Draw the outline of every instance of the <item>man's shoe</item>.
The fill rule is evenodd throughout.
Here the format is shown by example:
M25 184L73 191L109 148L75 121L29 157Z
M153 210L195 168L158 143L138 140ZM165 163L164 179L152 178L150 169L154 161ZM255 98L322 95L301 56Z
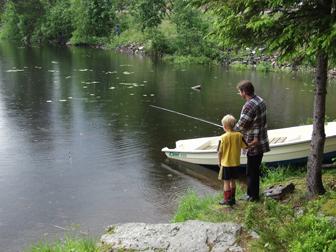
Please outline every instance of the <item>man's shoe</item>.
M252 198L248 195L246 194L244 195L240 198L239 199L243 201L249 201L250 198Z
M255 198L249 197L248 201L253 202L258 202L259 200L259 198Z
M232 203L231 205L229 201L225 201L224 199L220 201L219 200L219 205L230 205L231 207Z
M239 199L245 201L255 202L259 201L259 198L254 198L248 195L245 195L241 198Z

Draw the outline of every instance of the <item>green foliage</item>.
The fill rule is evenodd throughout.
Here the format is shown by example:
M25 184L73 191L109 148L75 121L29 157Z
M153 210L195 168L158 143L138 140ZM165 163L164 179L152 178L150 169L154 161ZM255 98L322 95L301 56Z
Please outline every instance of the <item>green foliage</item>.
M190 64L207 64L211 63L211 61L208 57L202 56L192 56L188 55L186 56L172 55L168 55L163 58L164 61L171 62L175 64L181 64L179 65Z
M166 5L164 0L137 0L135 6L136 10L136 14L138 18L143 30L146 28L154 28L158 26L160 24L164 17L166 12Z
M69 0L57 0L54 4L48 8L45 17L44 21L41 27L41 36L43 41L54 42L61 44L64 44L69 41L72 35L73 29L73 23L71 5Z
M22 42L26 44L31 44L34 33L38 32L38 27L39 27L42 20L42 18L45 13L45 9L40 0L28 0L26 1L14 1L16 12L19 18L19 22L18 25L20 32Z
M212 199L208 197L203 198L199 198L196 193L192 191L188 191L188 193L182 198L176 214L173 219L173 222L182 222L187 220L198 219L202 214L201 212L205 209L212 203L213 199Z
M294 211L290 208L284 205L278 204L275 200L266 199L263 205L261 206L258 204L249 204L245 212L245 224L248 229L252 229L258 233L261 238L257 241L262 247L266 247L268 251L286 251L286 245L282 237L283 234L286 233L286 226L294 217Z
M251 68L251 66L246 65L248 64L236 63L232 63L234 64L230 64L230 68L234 69L235 70L241 71L246 70Z
M235 214L227 214L223 213L223 207L217 203L223 198L223 194L221 193L214 196L210 196L200 197L193 191L189 190L185 196L181 200L175 215L172 220L172 222L181 222L189 220L200 220L205 221L216 222L233 221L237 219ZM236 195L237 193L237 199L243 193L241 188L238 185Z
M304 59L309 59L321 50L334 58L336 51L335 45L336 39L336 21L333 17L333 7L331 1L279 1L275 0L247 1L242 0L232 1L200 0L191 1L197 6L202 6L216 18L213 35L219 39L225 45L230 46L234 45L239 48L245 45L250 46L261 46L265 47L270 51L276 51L280 56L297 60L298 63Z
M294 177L302 176L304 175L306 171L304 167L289 167L291 166L286 167L268 168L269 167L263 165L261 169L262 176L261 180L265 186L268 186L272 184L280 183L285 180L287 179L287 180Z
M272 71L272 67L270 63L264 62L262 62L258 64L257 63L256 70L263 72L268 72Z
M186 1L180 0L175 0L174 5L172 20L175 23L177 31L176 44L176 54L181 55L202 56L204 52L205 44L203 38L207 33L207 25L202 19L199 11L190 7Z
M295 237L289 244L289 250L292 251L335 251L336 247L336 231L335 227L327 219L322 217L318 217L313 214L305 214L297 219L292 225L292 231L294 231ZM312 230L307 232L306 230Z
M175 222L181 222L189 220L199 220L215 222L219 222L231 220L230 216L225 215L221 214L221 208L217 207L219 199L221 199L222 195L218 195L215 197L208 196L204 197L198 197L194 191L189 191L181 200L177 211L172 221Z
M2 39L7 39L17 41L21 40L20 31L17 25L19 23L19 19L16 13L15 5L12 1L8 1L5 5L3 15L2 13L1 26L1 32L0 34Z
M115 48L122 45L126 45L135 43L136 44L143 44L146 42L146 38L144 33L142 32L141 31L137 25L135 25L130 28L124 31L119 35L121 36L115 36L111 39L110 46L113 48Z
M27 250L27 252L63 252L67 251L86 252L96 252L100 251L98 247L96 245L94 240L83 238L74 238L68 237L64 240L61 240L54 243L42 242L32 246L31 249Z
M146 47L147 51L151 52L151 54L158 55L162 55L166 54L173 53L173 49L171 43L170 45L169 41L160 30L156 28L151 28L153 29L147 29L145 34L146 38Z
M72 44L94 44L103 42L102 38L109 36L113 29L115 22L115 14L112 7L112 0L106 0L102 1L94 0L96 1L86 0L72 0L72 8L74 15L74 29L73 36L71 40Z
M11 39L28 44L32 43L32 38L37 31L45 11L44 7L39 0L29 0L25 1L7 1L5 9L2 19L2 28L1 33L3 37Z
M336 245L336 230L334 225L324 217L316 215L319 208L319 201L307 205L303 210L303 214L298 214L289 206L270 199L266 199L263 205L250 205L246 212L246 226L256 231L261 236L257 243L260 248L267 248L268 251L334 251L332 250Z
M218 201L221 196L217 195L203 198L198 196L193 192L188 192L186 196L182 198L176 214L173 221L183 221L193 219L216 222L221 221L233 221L245 224L247 228L256 232L260 238L252 242L250 251L334 251L336 244L336 230L335 225L328 218L328 216L336 216L334 208L336 197L336 193L335 170L331 170L324 173L326 184L330 191L323 196L309 202L305 197L302 189L305 182L304 168L289 167L281 169L264 170L264 176L262 180L262 188L268 187L271 184L281 183L286 184L290 182L294 182L296 188L293 194L281 202L266 198L258 203L238 201L238 204L232 209L228 209L218 205ZM239 195L242 191L239 187Z

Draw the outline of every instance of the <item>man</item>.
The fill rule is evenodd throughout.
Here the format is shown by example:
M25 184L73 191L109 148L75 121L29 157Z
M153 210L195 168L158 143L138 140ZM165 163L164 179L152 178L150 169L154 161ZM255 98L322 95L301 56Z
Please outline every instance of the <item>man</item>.
M238 83L237 88L241 97L246 101L241 112L240 118L235 127L236 130L241 130L246 141L250 147L247 152L247 177L248 181L247 186L247 195L246 200L253 201L258 201L259 199L260 167L264 153L270 151L267 131L266 110L266 106L262 98L254 94L254 87L251 82L247 80L244 80Z

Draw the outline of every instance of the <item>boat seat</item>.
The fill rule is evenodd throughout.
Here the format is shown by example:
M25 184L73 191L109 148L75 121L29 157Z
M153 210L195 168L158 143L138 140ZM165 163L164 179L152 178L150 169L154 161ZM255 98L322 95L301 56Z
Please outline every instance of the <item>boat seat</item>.
M271 138L269 142L270 144L274 144L281 143L286 142L284 141L288 138L286 137L273 137L275 138Z
M215 145L209 145L204 148L202 149L205 150L217 150L217 147L219 146Z
M215 150L217 149L217 145L219 144L215 144L211 141L209 142L207 142L202 144L196 148L194 149L199 150Z

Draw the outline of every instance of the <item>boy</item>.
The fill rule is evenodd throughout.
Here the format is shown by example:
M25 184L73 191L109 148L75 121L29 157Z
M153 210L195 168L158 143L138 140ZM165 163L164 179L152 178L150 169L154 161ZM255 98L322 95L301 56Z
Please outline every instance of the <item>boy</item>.
M235 204L235 190L236 188L235 181L238 177L238 169L240 165L240 156L242 148L247 148L247 145L243 138L242 134L233 130L236 123L236 119L231 115L227 115L223 117L222 121L223 128L226 133L220 136L220 139L218 147L218 151L219 165L220 169L218 179L224 180L224 199L218 203L221 205L231 205Z

